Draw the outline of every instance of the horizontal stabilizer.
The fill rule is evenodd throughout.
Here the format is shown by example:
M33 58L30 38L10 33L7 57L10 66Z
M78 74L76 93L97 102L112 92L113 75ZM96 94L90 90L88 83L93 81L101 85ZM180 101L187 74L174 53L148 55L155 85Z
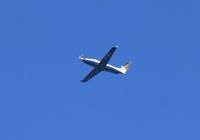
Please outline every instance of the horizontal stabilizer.
M130 60L129 62L124 65L123 67L128 70L132 63Z
M132 63L130 60L129 62L122 66L121 68L121 72L124 74L126 74L127 70L128 70Z

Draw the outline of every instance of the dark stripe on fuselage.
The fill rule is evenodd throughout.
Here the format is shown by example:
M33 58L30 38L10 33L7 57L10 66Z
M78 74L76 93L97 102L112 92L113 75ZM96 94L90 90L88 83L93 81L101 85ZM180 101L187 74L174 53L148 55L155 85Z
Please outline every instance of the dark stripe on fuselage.
M104 69L105 71L115 73L116 74L121 73L121 72L109 66L106 66ZM94 67L98 66L99 63L89 60L82 60L83 62L89 65Z
M98 65L99 63L89 60L82 60L83 62L89 65L94 67Z
M115 73L115 74L122 73L117 70L111 67L107 66L105 67L105 71Z

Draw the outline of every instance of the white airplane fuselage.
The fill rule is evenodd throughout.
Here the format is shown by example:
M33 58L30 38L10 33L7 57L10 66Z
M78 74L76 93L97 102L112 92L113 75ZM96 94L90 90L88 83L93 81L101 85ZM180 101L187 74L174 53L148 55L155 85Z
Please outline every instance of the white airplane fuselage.
M119 68L111 65L109 64L107 64L104 69L104 71L110 72L116 74L120 74L118 73L122 74L125 74L126 73L126 69L123 67ZM81 57L79 59L83 62L89 65L94 67L99 66L97 65L101 62L99 60L87 58Z

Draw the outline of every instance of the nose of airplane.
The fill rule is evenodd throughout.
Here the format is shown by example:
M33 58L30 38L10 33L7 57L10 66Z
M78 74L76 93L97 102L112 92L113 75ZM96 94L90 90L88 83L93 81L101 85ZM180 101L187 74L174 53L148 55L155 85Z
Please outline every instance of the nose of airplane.
M79 59L81 60L85 59L83 57L79 56Z

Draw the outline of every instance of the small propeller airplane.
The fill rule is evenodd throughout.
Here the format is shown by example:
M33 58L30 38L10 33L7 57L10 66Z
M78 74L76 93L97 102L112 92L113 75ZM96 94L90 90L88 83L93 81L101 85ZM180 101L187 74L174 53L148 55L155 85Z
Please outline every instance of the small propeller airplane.
M101 61L95 59L85 58L83 56L79 56L79 59L83 62L89 65L94 67L94 69L82 80L80 81L82 82L86 82L102 71L105 71L110 72L116 74L126 74L127 71L132 63L131 61L130 61L124 65L120 68L113 66L109 64L108 63L113 54L118 47L119 46L114 46L116 47L112 47L109 51L103 58Z

